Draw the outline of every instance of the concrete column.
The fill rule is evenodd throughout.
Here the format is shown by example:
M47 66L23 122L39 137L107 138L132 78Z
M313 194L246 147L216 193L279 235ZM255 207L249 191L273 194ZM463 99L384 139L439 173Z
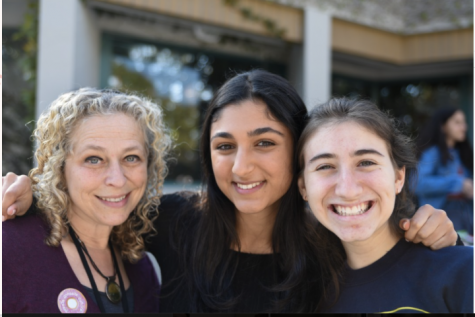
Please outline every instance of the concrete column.
M52 101L63 93L86 86L98 86L99 82L100 40L99 30L94 22L93 14L81 0L40 0L39 21L38 58L36 118L48 108Z
M315 105L325 102L330 98L331 90L331 29L332 19L330 14L322 11L315 7L307 6L304 12L304 31L303 56L303 99L306 104L308 109L312 109Z

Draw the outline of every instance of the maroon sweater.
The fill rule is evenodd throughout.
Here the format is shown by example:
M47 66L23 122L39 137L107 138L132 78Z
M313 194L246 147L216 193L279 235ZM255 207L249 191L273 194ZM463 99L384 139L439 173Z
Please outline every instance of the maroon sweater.
M61 247L50 247L45 244L44 240L48 233L47 224L36 214L35 216L17 218L13 221L7 221L2 224L3 280L2 295L3 313L60 313L58 306L58 296L64 289L73 288L80 291L84 296L87 302L87 313L100 313L99 308L88 295L74 274ZM134 264L124 261L125 270L133 287L134 297L134 312L158 312L158 298L160 286L154 270L148 258L144 257L138 263Z

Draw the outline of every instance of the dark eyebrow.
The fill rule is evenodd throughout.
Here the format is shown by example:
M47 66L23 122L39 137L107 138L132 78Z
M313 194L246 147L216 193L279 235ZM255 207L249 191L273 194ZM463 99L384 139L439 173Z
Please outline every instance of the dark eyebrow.
M219 137L229 139L234 139L234 138L231 133L225 132L219 132L217 133L213 136L211 137L210 141L212 141L214 139Z
M333 154L327 153L321 153L323 154L319 154L310 159L308 163L309 164L319 159L326 158L333 158L337 157Z
M384 157L384 155L377 151L373 149L360 149L362 150L358 150L351 156L361 156L367 154L374 154L378 155L382 157Z
M351 156L360 156L368 154L375 154L384 157L384 155L377 151L373 149L362 149L354 152ZM326 158L328 159L337 157L333 154L329 153L321 153L323 154L319 154L311 158L308 163L309 164L319 159Z
M283 133L274 129L270 127L265 127L263 128L259 128L254 130L247 133L249 137L256 136L269 132L277 134L283 137L285 137ZM211 137L210 142L214 139L219 137L229 139L234 139L234 138L231 133L225 132L219 132L215 134L215 135Z
M257 136L266 133L270 132L273 133L277 134L283 137L284 137L284 134L281 132L274 129L270 127L266 127L262 128L259 128L252 131L248 132L248 136L252 137L253 136Z

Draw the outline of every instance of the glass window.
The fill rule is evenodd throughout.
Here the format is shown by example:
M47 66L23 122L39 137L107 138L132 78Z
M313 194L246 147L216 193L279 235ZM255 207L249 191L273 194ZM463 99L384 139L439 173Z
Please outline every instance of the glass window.
M134 92L147 96L157 102L163 108L167 125L171 128L176 146L172 156L177 159L170 162L166 185L180 189L187 185L195 186L200 180L199 144L200 128L204 113L209 102L215 92L235 71L239 72L257 68L265 69L286 77L286 68L284 64L255 59L244 58L212 52L200 51L195 49L145 41L111 34L104 34L102 38L103 43L101 73L101 86Z
M451 78L434 78L422 80L415 80L379 82L374 82L337 75L333 75L332 80L332 96L344 96L365 98L371 100L383 109L388 110L395 116L404 122L409 131L412 135L417 136L423 126L434 112L438 109L444 107L456 107L460 108L465 112L470 130L468 134L473 143L472 135L473 127L473 96L472 82L470 76L463 76Z

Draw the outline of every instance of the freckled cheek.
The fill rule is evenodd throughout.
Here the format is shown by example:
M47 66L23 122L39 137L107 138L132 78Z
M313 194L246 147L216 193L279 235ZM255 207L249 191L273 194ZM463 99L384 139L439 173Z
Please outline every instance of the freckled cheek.
M324 211L325 208L323 208L324 204L323 202L325 197L325 193L328 193L328 186L325 181L325 180L315 176L314 174L305 174L305 187L306 189L308 202L313 213L318 219L318 214Z
M137 169L132 170L129 175L130 175L129 179L133 182L133 184L142 190L146 190L145 189L147 185L148 177L147 170L147 166L145 165L143 166L142 166Z
M326 205L325 200L331 193L332 184L330 180L326 179L307 177L306 185L308 200L314 214L317 215L317 213L326 213Z
M325 197L324 193L322 193L314 191L314 195L313 199L308 199L311 210L314 215L321 223L325 225L328 224L329 215L326 206L324 198Z
M100 176L98 172L90 169L80 168L74 168L72 169L66 170L65 174L66 182L66 186L71 197L75 197L82 196L87 194L99 186L100 182Z
M393 170L386 171L380 169L362 176L362 180L365 185L380 193L390 197L395 195L395 176Z

